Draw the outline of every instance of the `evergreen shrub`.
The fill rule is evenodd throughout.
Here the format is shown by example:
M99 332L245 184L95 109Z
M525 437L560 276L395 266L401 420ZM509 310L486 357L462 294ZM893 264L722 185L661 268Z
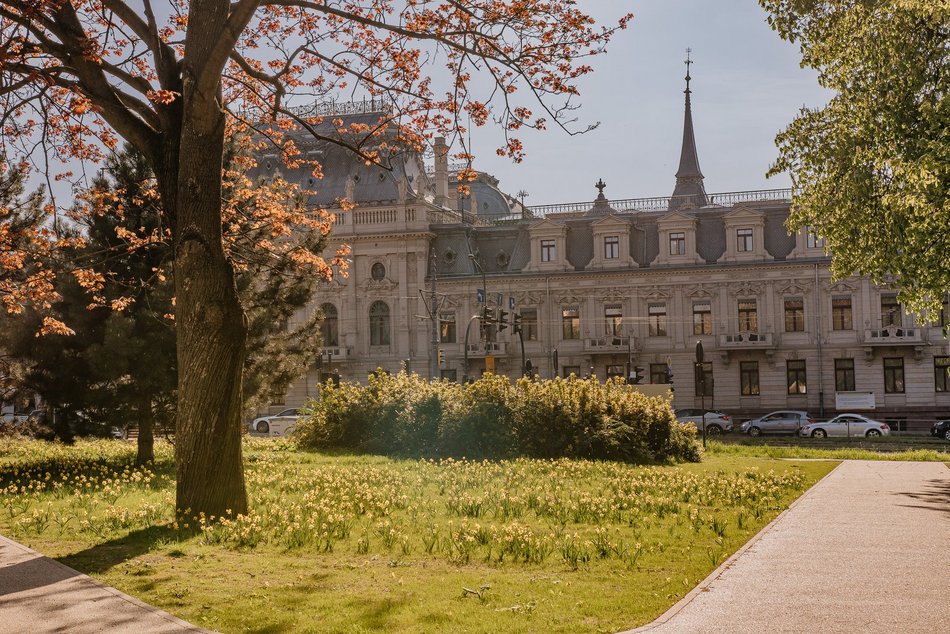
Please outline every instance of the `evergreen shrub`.
M414 374L389 375L378 371L370 376L366 385L347 383L321 385L321 398L309 404L311 415L295 427L295 437L302 446L323 449L341 449L405 457L449 457L477 459L498 459L515 457L596 459L636 462L699 461L700 455L694 426L677 424L668 400L645 396L619 379L602 383L595 379L561 378L540 381L523 378L513 383L506 377L491 374L466 385L443 381L428 381Z

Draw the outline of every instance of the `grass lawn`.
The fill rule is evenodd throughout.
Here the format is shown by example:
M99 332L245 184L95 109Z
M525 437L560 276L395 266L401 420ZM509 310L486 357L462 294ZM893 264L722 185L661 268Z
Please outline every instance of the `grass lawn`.
M708 456L763 457L785 459L816 459L839 460L852 459L863 460L922 461L950 462L950 442L909 438L875 440L791 438L787 437L760 439L727 436L721 440L711 440L708 444Z
M173 476L170 447L160 444L154 474L124 468L135 448L122 442L83 442L72 448L0 439L0 532L197 625L226 632L611 632L647 623L674 603L804 491L835 466L834 462L777 460L712 450L701 464L647 467L581 461L439 462L306 453L280 441L248 441L244 448L252 514L234 521L188 527L173 525Z

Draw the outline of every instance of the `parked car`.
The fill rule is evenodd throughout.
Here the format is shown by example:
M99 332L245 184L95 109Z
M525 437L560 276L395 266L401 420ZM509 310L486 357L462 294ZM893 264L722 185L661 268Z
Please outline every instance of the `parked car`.
M287 431L282 431L282 433L272 433L272 427L278 427L282 430L286 429L288 421L283 419L293 418L294 424L300 413L299 408L290 408L282 411L275 415L266 416L255 418L249 425L249 432L258 434L282 436ZM278 421L274 419L282 419Z
M823 422L816 422L803 426L800 431L801 437L809 437L822 438L831 436L836 437L877 437L890 434L890 428L886 423L880 422L859 414L845 413Z
M950 441L950 419L937 421L931 428L931 436L943 438Z
M751 436L758 436L764 433L783 433L797 435L802 426L816 422L806 411L784 410L769 413L759 418L744 422L740 428L740 432L749 434Z
M693 423L701 434L703 427L703 413L705 412L705 427L707 435L717 435L723 433L730 433L733 429L733 424L729 416L718 411L713 410L704 410L700 408L683 408L675 411L675 415L678 422L683 423Z

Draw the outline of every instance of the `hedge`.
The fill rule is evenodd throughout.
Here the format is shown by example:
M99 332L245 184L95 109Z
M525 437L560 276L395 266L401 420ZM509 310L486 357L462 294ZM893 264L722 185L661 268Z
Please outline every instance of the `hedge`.
M428 381L414 374L389 375L379 372L370 376L366 385L347 383L321 385L321 398L308 404L310 415L297 425L294 435L301 446L320 449L341 449L403 457L448 457L478 459L498 459L515 457L600 459L633 462L698 461L701 457L694 426L677 423L667 399L645 396L619 380L601 383L595 379L561 378L540 381L523 378L512 383L508 378L491 374L466 385L445 381Z

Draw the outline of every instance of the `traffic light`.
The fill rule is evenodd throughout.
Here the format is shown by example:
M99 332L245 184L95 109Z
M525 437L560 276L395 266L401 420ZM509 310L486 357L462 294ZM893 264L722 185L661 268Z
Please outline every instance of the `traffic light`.
M437 350L437 365L442 368L443 360L443 351L440 347Z
M503 310L499 306L498 313L498 332L505 330L508 326L507 318L509 313Z
M640 384L644 378L644 367L635 366L631 374L630 383L636 385Z
M674 377L671 366L668 365L666 371L665 379L666 379L665 383L672 385L673 383L673 377Z
M522 322L521 324L522 317L520 313L514 313L512 316L512 330L513 334L520 334L522 331Z

